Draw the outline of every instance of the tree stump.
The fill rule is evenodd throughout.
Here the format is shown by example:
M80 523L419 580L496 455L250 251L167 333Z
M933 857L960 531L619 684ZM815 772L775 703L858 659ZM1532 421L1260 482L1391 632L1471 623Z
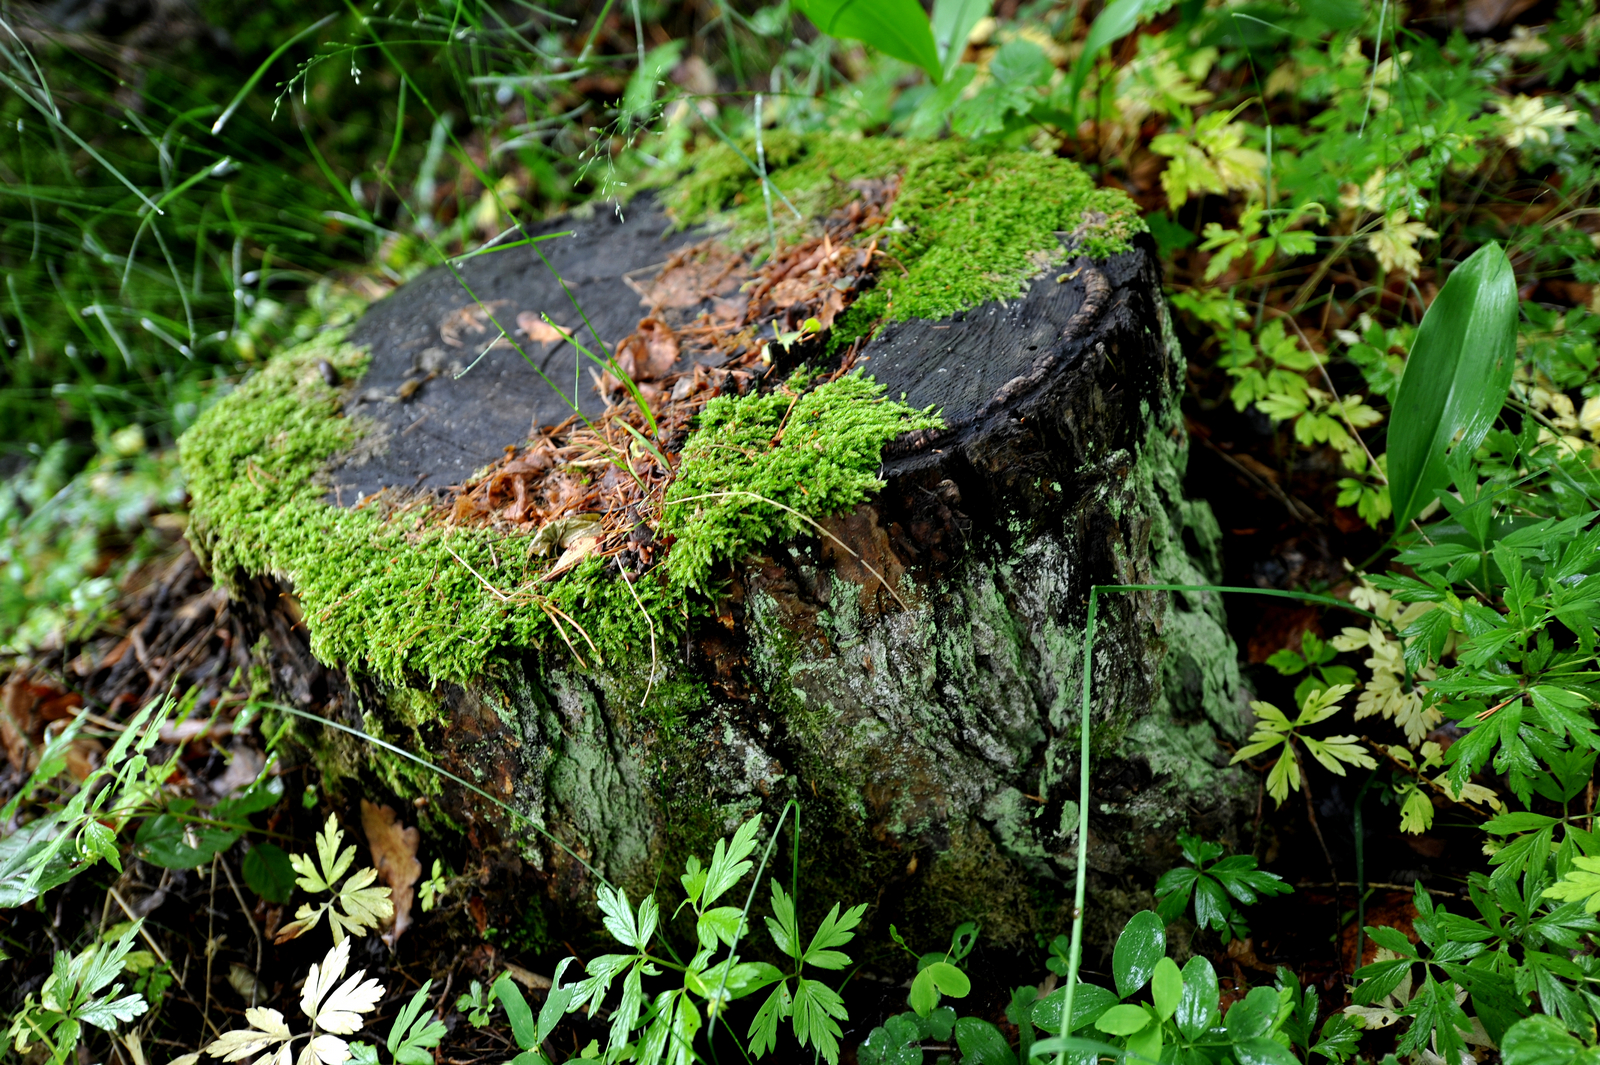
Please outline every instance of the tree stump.
M761 182L728 151L624 209L558 220L526 242L435 268L371 307L347 335L333 330L279 357L210 413L183 442L197 551L255 620L279 697L418 752L512 806L549 836L380 749L303 722L288 724L328 777L415 801L443 847L488 846L517 887L504 898L535 941L546 919L578 920L595 886L575 854L638 897L747 816L798 805L806 898L873 903L872 918L934 944L959 920L981 919L987 937L1018 945L1065 927L1077 847L1077 727L1087 590L1092 583L1204 582L1216 573L1218 530L1206 506L1183 497L1186 438L1176 404L1185 364L1170 327L1153 248L1131 206L1056 159L959 147L774 139L774 222L766 224ZM1246 712L1217 595L1137 593L1105 598L1095 654L1091 928L1106 942L1175 856L1178 828L1231 838L1254 793L1214 740L1241 736ZM834 470L826 465L780 509L749 493L781 533L702 545L668 515L691 454L708 475L707 413L772 396L785 419L810 395L861 374L878 382L886 399L941 418L881 444L880 487L842 508L797 517ZM768 442L724 447L730 477L795 443L784 420ZM709 552L706 580L675 579L672 567L696 549ZM822 417L862 414L861 395Z

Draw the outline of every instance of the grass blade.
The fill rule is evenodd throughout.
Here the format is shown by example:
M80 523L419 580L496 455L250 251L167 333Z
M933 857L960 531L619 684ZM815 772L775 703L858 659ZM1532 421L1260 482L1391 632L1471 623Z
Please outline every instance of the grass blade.
M1514 271L1499 244L1490 241L1454 270L1426 313L1411 350L1392 410L1388 444L1388 473L1396 530L1401 529L1430 502L1435 490L1447 484L1446 454L1452 445L1472 451L1481 443L1506 398L1514 366L1518 307Z
M245 83L210 129L213 135L220 133L226 124L273 63L286 51L300 40L322 28L338 18L340 13L336 12L328 15L303 29L282 43L257 69Z

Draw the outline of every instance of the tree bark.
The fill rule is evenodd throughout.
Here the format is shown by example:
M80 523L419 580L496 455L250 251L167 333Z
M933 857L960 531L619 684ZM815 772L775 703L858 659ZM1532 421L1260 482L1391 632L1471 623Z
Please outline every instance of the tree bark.
M1064 233L1061 254L1014 300L887 327L855 354L856 364L914 407L941 407L947 428L902 436L884 450L881 494L821 524L827 532L769 544L725 570L726 591L712 617L693 624L681 646L656 649L668 677L644 712L631 695L641 662L584 670L564 648L508 649L501 667L462 685L395 687L314 663L284 588L265 578L238 584L274 657L273 683L282 696L411 747L519 809L572 853L458 788L426 782L386 755L332 732L300 732L324 768L428 804L435 830L455 829L510 869L516 907L537 896L552 920L577 920L596 885L572 852L637 895L675 880L676 866L756 811L774 820L791 800L798 806L802 889L812 901L873 902L870 920L936 944L959 920L980 919L988 937L1017 946L1065 928L1077 847L1077 736L1086 597L1092 583L1204 582L1216 575L1218 531L1207 507L1182 495L1187 443L1176 404L1184 373L1148 237L1108 260L1085 258ZM626 336L642 314L636 281L703 232L662 236L668 221L649 204L562 227L577 233L539 245L574 297L527 248L483 256L424 276L372 308L350 339L371 346L372 365L347 404L381 429L328 468L329 501L348 506L382 489L427 492L457 484L542 425L602 407L569 346L539 351L541 378L514 351L490 346L495 323L459 317L469 298L497 310L501 324L527 309L587 333L573 300L601 338ZM1105 597L1094 655L1090 938L1105 945L1175 856L1177 829L1232 839L1254 791L1214 741L1241 736L1246 709L1217 594L1132 593Z

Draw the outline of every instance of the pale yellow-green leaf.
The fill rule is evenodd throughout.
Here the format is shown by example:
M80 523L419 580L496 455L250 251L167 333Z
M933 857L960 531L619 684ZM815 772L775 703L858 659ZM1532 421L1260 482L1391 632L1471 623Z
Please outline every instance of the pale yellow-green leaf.
M1434 807L1428 796L1416 785L1410 782L1396 789L1403 797L1400 819L1400 827L1403 832L1418 834L1428 831L1431 827L1434 815Z
M1582 901L1588 913L1600 912L1600 858L1580 856L1574 859L1574 867L1557 883L1544 890L1542 897L1562 901Z
M1252 758L1273 748L1284 742L1285 736L1279 733L1257 732L1251 738L1257 742L1251 743L1237 751L1229 763L1234 764Z
M205 1047L205 1053L229 1062L236 1062L256 1055L290 1039L292 1034L281 1013L272 1009L253 1007L246 1011L246 1018L249 1028L227 1032Z
M1249 703L1250 709L1255 712L1258 718L1258 727L1274 731L1288 731L1292 726L1285 714L1274 705L1261 700L1256 700Z
M1502 140L1508 147L1517 148L1526 143L1549 144L1551 130L1569 127L1577 122L1581 115L1559 102L1553 106L1546 106L1541 98L1519 94L1511 100L1494 101L1493 105L1500 111Z
M1367 647L1372 635L1366 630L1353 627L1344 627L1339 635L1332 638L1331 642L1335 649L1344 652L1354 651ZM1372 628L1376 629L1376 622Z
M1275 422L1282 422L1297 418L1304 414L1307 408L1304 396L1297 397L1273 391L1256 402L1257 409Z
M1153 152L1171 157L1161 176L1162 185L1167 194L1170 209L1176 211L1193 195L1209 192L1222 193L1228 189L1202 150L1179 134L1163 134L1153 139L1150 146Z
M1295 728L1318 723L1327 719L1340 711L1339 701L1355 689L1351 684L1337 684L1324 689L1311 691L1294 723Z
M1319 740L1301 737L1314 757L1329 771L1341 776L1345 775L1345 764L1365 768L1375 768L1376 763L1354 735L1341 735Z
M1407 221L1407 212L1402 207L1386 215L1379 230L1367 236L1366 243L1385 271L1397 271L1409 278L1415 278L1420 268L1421 254L1415 246L1419 239L1436 237L1438 233L1421 222Z
M1267 792L1280 807L1291 790L1299 790L1301 785L1299 768L1292 751L1285 749L1269 773L1267 781Z

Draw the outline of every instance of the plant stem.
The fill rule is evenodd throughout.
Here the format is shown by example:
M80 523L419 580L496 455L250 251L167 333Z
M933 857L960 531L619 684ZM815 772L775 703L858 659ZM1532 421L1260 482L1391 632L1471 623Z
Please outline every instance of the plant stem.
M1073 1007L1081 958L1083 919L1085 901L1088 816L1090 796L1089 780L1090 764L1090 720L1093 651L1098 602L1101 586L1091 586L1088 604L1085 632L1082 694L1080 712L1080 764L1079 815L1073 921L1066 979L1066 992L1061 1015L1060 1034L1064 1037L1070 1036ZM1056 1065L1065 1065L1066 1052L1064 1048L1057 1054Z

